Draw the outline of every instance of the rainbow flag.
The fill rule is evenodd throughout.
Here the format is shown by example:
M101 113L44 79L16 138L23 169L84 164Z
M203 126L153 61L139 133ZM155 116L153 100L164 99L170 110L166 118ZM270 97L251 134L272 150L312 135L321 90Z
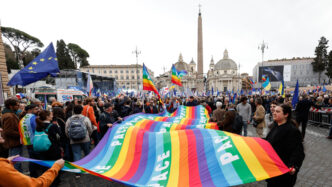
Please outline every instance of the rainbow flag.
M174 65L172 65L172 71L171 82L179 86L182 86L181 79L179 75L178 76L178 71L176 69Z
M257 83L251 78L249 78L249 83L252 85Z
M66 162L63 170L79 173L89 173L108 180L113 180L127 185L138 186L230 186L243 184L263 180L284 174L289 172L289 168L284 164L268 142L260 138L250 137L245 137L230 133L212 129L208 129L207 123L197 127L191 124L183 124L179 125L166 122L167 118L192 119L196 118L185 118L193 115L184 113L189 108L193 111L199 111L200 107L186 107L177 113L185 117L174 117L165 112L160 114L150 115L142 114L128 117L120 124L115 124L112 128L108 130L104 137L90 154L84 158L76 162ZM50 167L55 161L42 161L19 157L14 161L29 161ZM149 119L159 117L160 121Z
M149 72L148 72L146 67L143 63L143 90L152 91L157 95L160 100L160 97L159 93L154 85L154 84L151 78L150 77Z
M36 116L33 114L26 114L19 122L19 127L20 141L22 145L32 145L33 143L34 133L36 126L36 120L35 122Z

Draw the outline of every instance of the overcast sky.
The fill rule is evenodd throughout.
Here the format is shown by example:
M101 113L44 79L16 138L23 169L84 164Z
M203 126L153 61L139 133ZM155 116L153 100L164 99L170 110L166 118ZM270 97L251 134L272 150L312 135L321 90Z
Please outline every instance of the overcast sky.
M44 43L45 47L52 41L56 46L56 40L63 39L67 43L77 43L90 54L89 61L91 65L126 64L136 64L136 58L133 52L137 46L141 53L139 57L139 64L143 62L157 75L163 72L163 67L170 69L172 64L177 61L181 52L185 62L189 63L193 57L197 63L197 28L198 4L202 3L203 35L204 71L206 74L212 55L216 64L223 56L223 52L227 48L229 55L237 64L241 63L241 72L246 72L252 75L252 69L261 59L261 52L257 49L264 39L268 44L268 48L265 54L265 60L298 57L313 57L315 48L321 36L325 36L328 40L332 40L332 0L278 0L273 1L259 0L236 0L232 1L220 0L142 0L138 1L132 0L112 1L108 0L89 1L85 0L59 0L55 1L29 0L8 0L0 2L0 17L2 25L18 29L38 38Z

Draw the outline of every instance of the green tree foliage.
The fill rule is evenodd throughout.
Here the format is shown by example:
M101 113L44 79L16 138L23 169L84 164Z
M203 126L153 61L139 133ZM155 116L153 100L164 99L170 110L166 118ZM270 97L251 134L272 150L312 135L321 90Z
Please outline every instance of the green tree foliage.
M69 54L71 55L72 59L77 66L80 65L80 67L88 66L89 64L88 60L87 59L89 56L88 52L80 47L79 45L71 43L68 44Z
M43 47L44 45L39 39L28 34L24 32L14 28L6 27L1 27L1 29L3 37L7 39L13 48L15 52L17 61L22 62L24 57L24 53L26 52L28 48L33 47ZM23 68L23 63L20 63L21 68Z
M37 48L33 49L30 53L30 51L26 51L23 55L23 58L22 58L24 66L28 65L31 61L37 57L41 52L41 50Z
M11 69L19 69L19 65L17 59L16 61L15 55L11 48L8 44L4 43L5 56L6 60L7 69L8 73L11 73Z
M328 63L326 69L327 70L326 74L329 78L330 80L332 77L332 49L329 53L328 58Z
M321 74L325 69L328 63L328 58L327 51L328 45L327 47L328 41L325 37L321 37L321 38L319 41L319 43L315 50L315 55L314 62L312 62L313 70L314 72L318 72L318 77L319 83L320 85Z
M69 55L69 50L65 42L61 39L62 40L58 40L57 43L56 56L57 54L59 68L60 70L65 69L75 69L77 68L75 64L71 58L70 53Z

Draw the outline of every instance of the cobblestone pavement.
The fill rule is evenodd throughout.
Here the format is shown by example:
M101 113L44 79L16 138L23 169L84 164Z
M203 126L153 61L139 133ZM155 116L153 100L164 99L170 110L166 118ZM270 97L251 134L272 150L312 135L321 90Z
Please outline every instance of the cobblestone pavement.
M306 156L299 174L296 185L297 187L306 186L332 186L332 141L325 138L328 133L328 129L311 125L308 125L305 138L304 143L305 152ZM75 179L74 173L64 172L61 177L61 182L60 187L90 187L99 186L112 187L125 186L114 181L108 181L95 176L89 175L82 175L79 179ZM247 187L266 186L266 181L259 181L261 182L249 183L251 184L240 185L241 187L243 186ZM252 125L249 125L248 130L248 136L256 136L256 132ZM268 130L265 128L264 133L266 135Z

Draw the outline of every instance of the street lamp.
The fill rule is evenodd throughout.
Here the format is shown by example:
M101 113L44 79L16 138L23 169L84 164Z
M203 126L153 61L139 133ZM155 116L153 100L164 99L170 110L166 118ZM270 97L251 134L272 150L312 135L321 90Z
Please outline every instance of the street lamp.
M267 43L264 42L264 39L263 41L258 47L259 51L260 49L262 53L262 66L261 64L262 68L262 73L263 75L264 67L263 69L264 65L263 62L264 64L264 55L265 49L268 49L268 47ZM259 79L259 70L258 73L258 79L257 82Z
M139 78L138 73L138 55L142 54L140 53L142 52L138 50L137 47L137 45L135 51L131 52L136 55L136 78L137 80L136 85L137 83L136 88L138 92L138 87L139 81L138 76Z

